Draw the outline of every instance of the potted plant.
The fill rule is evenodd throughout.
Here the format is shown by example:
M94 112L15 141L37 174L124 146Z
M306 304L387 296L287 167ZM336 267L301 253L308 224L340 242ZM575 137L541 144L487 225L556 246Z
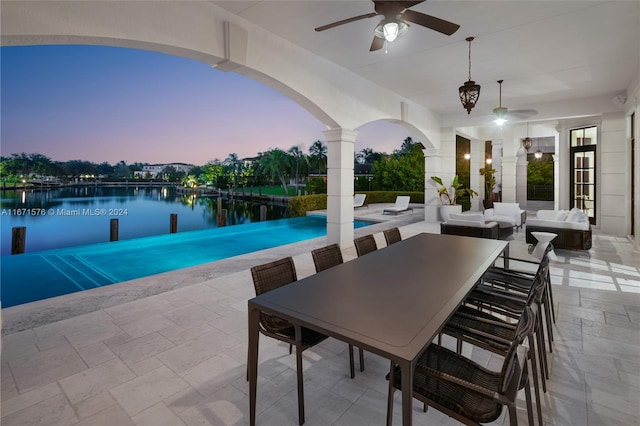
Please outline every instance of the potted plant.
M462 204L457 204L457 200L461 197L467 195L471 198L476 195L478 195L477 192L469 188L464 188L462 184L459 181L458 175L455 175L449 187L445 186L441 178L436 176L432 176L431 179L438 185L437 189L439 198L441 203L440 212L443 221L448 221L450 213L462 213Z
M493 204L495 200L495 195L496 195L494 191L496 186L496 181L495 176L496 170L489 165L487 165L479 170L481 176L483 176L485 180L485 198L483 201L483 205L485 209L493 208Z

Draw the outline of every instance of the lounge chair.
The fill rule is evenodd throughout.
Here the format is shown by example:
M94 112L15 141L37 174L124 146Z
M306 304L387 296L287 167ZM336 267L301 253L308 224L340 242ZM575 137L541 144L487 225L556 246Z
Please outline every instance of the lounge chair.
M383 214L391 213L394 214L410 210L413 211L413 210L409 205L410 200L410 196L397 196L394 206L384 209Z
M365 205L366 194L355 194L354 197L354 208L367 207L369 206L367 205Z

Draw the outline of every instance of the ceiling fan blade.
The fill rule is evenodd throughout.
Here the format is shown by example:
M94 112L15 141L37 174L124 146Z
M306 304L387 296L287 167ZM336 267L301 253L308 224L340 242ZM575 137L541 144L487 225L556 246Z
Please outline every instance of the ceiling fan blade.
M385 17L389 18L398 14L404 10L421 3L426 0L409 1L393 0L373 0L375 10L380 14L386 15Z
M376 51L382 49L384 46L384 42L385 42L384 38L379 38L381 37L374 36L370 49L370 51Z
M412 10L406 10L400 17L402 19L425 27L439 32L449 36L455 33L459 29L460 25Z
M333 28L341 25L356 21L373 17L378 15L377 11L366 14L357 16L339 21L319 27L314 30L318 32Z
M512 110L507 112L507 115L514 118L521 119L526 119L534 116L538 114L538 111L533 109L521 109L519 110Z

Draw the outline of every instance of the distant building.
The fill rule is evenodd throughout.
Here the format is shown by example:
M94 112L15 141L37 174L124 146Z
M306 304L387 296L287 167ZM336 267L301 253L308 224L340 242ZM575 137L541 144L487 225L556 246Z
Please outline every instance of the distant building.
M176 171L180 172L189 173L193 166L189 164L183 163L171 163L169 164L160 164L144 165L142 170L138 171L134 171L134 177L141 178L156 178L167 167L173 167Z

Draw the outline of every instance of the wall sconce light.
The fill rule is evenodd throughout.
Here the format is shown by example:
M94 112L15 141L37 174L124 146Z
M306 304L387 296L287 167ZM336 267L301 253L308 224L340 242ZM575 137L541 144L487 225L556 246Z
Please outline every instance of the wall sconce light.
M488 158L484 161L486 161L486 164L491 165L492 163L492 158Z
M465 153L464 155L464 159L466 160L470 160L471 156L471 154L469 153Z

